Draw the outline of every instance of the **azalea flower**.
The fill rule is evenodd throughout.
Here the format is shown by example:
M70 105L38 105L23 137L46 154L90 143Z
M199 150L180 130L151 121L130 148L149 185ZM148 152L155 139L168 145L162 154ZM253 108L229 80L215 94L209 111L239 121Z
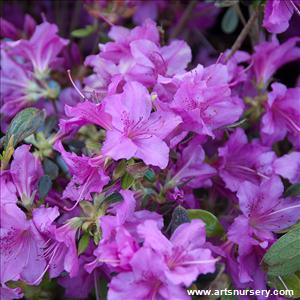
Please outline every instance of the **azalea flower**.
M209 249L205 249L205 226L203 222L199 220L192 220L192 222L180 225L174 232L169 240L164 236L158 228L155 222L151 221L146 221L138 227L138 231L144 240L144 247L149 247L155 251L158 255L162 255L166 264L167 268L165 268L164 273L167 279L174 284L183 284L188 287L196 278L200 274L205 274L210 272L214 272L216 259L213 258Z
M276 33L281 33L287 30L289 26L289 22L295 10L299 14L300 3L299 0L290 0L286 1L276 0L267 0L265 7L263 25L269 32Z
M6 191L5 196L10 198L1 199L1 235L0 240L1 258L0 262L1 278L0 277L1 283L5 283L11 280L17 280L21 279L31 284L38 284L41 279L40 277L46 264L45 260L41 254L41 249L44 241L37 229L32 221L27 219L25 213L14 203L15 195Z
M163 140L181 122L181 118L171 113L161 111L151 112L152 105L149 93L144 86L136 82L130 82L125 85L123 93L109 96L105 100L105 111L112 116L112 129L106 131L106 138L102 150L103 155L112 157L115 161L122 158L129 159L133 157L142 159L147 164L157 166L164 170L168 163L169 149L167 145Z
M245 252L254 245L259 245L263 248L266 248L275 239L273 233L282 230L291 226L300 219L300 204L299 199L281 199L283 191L283 184L278 176L274 176L269 180L262 182L260 186L248 182L242 183L237 193L241 210L243 215L237 217L229 230L229 239L239 245L242 252ZM244 234L240 235L242 231Z
M149 248L141 248L135 255L131 262L133 272L124 272L120 273L112 279L109 285L108 298L110 300L115 300L127 298L134 300L159 299L164 300L169 299L180 300L189 299L185 290L183 287L167 282L163 274L164 264L162 258Z
M12 47L15 54L20 55L31 62L36 77L39 79L45 78L48 74L50 69L57 60L57 56L64 47L68 44L68 40L61 38L57 35L58 27L55 25L47 22L43 22L42 24L36 26L35 30L32 36L29 40L20 40L15 42L11 42L10 45Z
M300 100L300 88L294 88L288 89L282 84L278 83L274 83L272 86L272 91L268 95L268 99L265 105L266 111L262 118L261 126L261 130L262 138L265 143L271 144L278 141L284 139L288 132L300 138L300 113L299 108Z
M218 153L220 158L217 164L220 176L225 183L226 187L232 191L236 192L243 182L248 181L258 185L261 179L267 179L273 172L272 164L276 157L275 154L265 147L256 142L248 143L246 134L242 129L238 128L230 136L228 141L224 146L219 148ZM267 171L270 167L271 171Z
M105 158L101 156L89 157L83 155L78 157L75 153L70 153L65 150L61 142L57 140L55 147L55 149L59 151L67 165L72 176L72 179L64 191L63 197L76 201L75 207L79 201L86 199L91 201L92 197L91 193L101 192L104 186L108 183L110 179L105 173L104 168L104 164Z
M253 70L258 88L264 89L266 88L270 80L277 70L284 65L288 63L296 60L300 58L300 48L295 46L300 40L300 38L298 37L291 38L284 43L280 44L276 37L273 37L271 41L261 43L254 47L255 52L252 56L253 62Z
M216 64L206 68L200 65L193 70L185 74L185 76L181 79L174 96L174 100L170 103L170 107L183 118L184 124L184 129L195 132L202 135L207 135L214 137L213 130L234 122L238 120L243 110L243 105L239 98L231 96L231 90L228 82L229 78L227 67L221 64Z

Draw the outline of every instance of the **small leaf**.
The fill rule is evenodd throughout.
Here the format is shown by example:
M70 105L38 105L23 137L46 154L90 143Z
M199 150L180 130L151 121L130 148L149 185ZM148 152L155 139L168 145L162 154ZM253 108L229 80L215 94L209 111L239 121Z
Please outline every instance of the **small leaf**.
M122 189L129 189L132 185L134 182L134 177L128 173L124 173L126 174L122 177L121 185Z
M94 215L96 210L92 203L88 201L81 201L79 204L85 215L90 217Z
M126 160L121 160L118 164L116 168L114 169L113 174L113 179L115 180L121 177L125 174L126 170Z
M147 170L144 175L144 177L147 181L152 182L152 183L156 181L156 177L155 174L152 169L147 169Z
M200 219L205 223L206 227L206 233L208 237L221 236L224 232L224 230L222 226L218 220L217 217L208 211L199 209L190 209L186 211L188 215L191 220L194 219Z
M109 196L105 198L103 202L107 204L111 204L119 202L123 200L123 196L120 193L116 192L109 195Z
M14 147L21 141L32 134L43 124L44 118L44 112L35 108L26 108L18 113L12 120L7 130L5 142L6 146L13 135L14 138Z
M221 25L223 32L227 33L228 34L233 33L236 29L238 25L239 19L234 7L230 7L226 12L222 20Z
M225 128L233 128L242 127L243 124L244 126L247 122L247 118L245 118L236 122L225 126Z
M300 195L300 183L297 183L292 185L288 188L287 189L284 194L284 197L295 197Z
M89 234L88 233L84 233L80 239L78 245L78 255L82 254L87 248L89 244L90 238Z
M133 163L135 164L128 165L126 169L128 173L134 177L136 179L142 178L144 175L148 167L142 162L137 162L139 163Z
M263 257L263 263L267 266L268 274L271 276L283 276L292 274L295 272L300 270L300 227L297 227L284 235L275 242Z
M59 169L57 165L51 160L47 158L43 160L43 166L45 174L47 174L52 180L56 179L59 173Z
M52 183L51 178L47 175L45 175L41 177L38 184L38 189L39 195L41 199L45 199L45 198L52 187Z
M71 32L71 36L74 37L79 38L83 38L88 36L92 34L96 31L97 27L93 25L88 25L84 28L77 29Z
M296 272L295 274L284 276L278 277L280 276L269 276L268 281L268 285L269 283L270 287L274 288L279 291L290 291L293 293L287 294L286 293L285 297L297 299L300 298L300 279Z
M216 6L221 8L226 7L230 7L238 3L240 1L238 0L213 0L213 1L215 5Z
M181 206L177 206L174 210L172 216L170 224L168 229L170 228L172 234L176 229L177 227L184 223L188 223L190 222L186 209L185 209Z

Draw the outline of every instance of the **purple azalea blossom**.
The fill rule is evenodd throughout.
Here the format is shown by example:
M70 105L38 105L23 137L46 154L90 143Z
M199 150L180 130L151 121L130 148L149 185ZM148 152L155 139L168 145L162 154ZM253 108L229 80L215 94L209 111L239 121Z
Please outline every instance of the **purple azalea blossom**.
M90 254L83 254L79 256L79 267L77 275L74 277L66 276L62 276L58 279L58 283L65 288L65 296L69 297L73 297L81 299L86 299L94 287L95 282L95 278L99 278L99 272L95 271L91 274L90 274L85 270L84 265L89 262L92 258Z
M55 144L55 149L61 153L62 157L67 165L72 176L71 180L64 191L63 197L78 202L84 199L89 200L93 199L91 193L96 192L101 192L104 186L109 182L110 178L105 174L104 167L104 162L105 158L101 156L89 157L83 155L78 157L75 153L70 153L65 150L61 142L59 141Z
M238 97L232 97L228 81L229 79L228 71L226 66L221 64L216 64L209 67L204 68L200 65L195 69L186 74L182 79L174 96L174 100L170 103L170 107L182 117L184 121L184 127L189 130L197 133L214 137L213 130L234 122L238 120L243 111L243 105L241 101Z
M285 1L279 0L267 0L265 7L263 25L269 32L276 33L281 33L287 30L289 26L289 22L295 10L300 14L299 10L300 6L300 0L289 0Z
M65 114L70 119L61 119L59 124L60 128L60 135L66 135L75 132L80 127L84 125L91 124L95 124L106 129L111 128L111 116L104 111L104 107L102 103L96 104L86 100L85 102L79 103L74 107L65 104Z
M16 200L16 196L6 191L5 194L6 199L1 199L1 244L0 242L1 254L0 266L1 274L1 283L4 283L8 281L21 279L31 284L37 284L41 281L39 279L46 264L45 260L41 254L41 249L44 241L31 219L27 220L25 213L12 202Z
M40 178L43 174L41 163L33 154L29 152L31 145L22 145L15 150L14 155L14 159L11 163L10 172L12 179L17 191L17 193L24 205L29 205L33 203L37 189L37 185Z
M189 142L187 147L183 149L181 155L176 164L176 168L170 182L175 184L173 185L178 185L183 184L193 188L198 188L202 186L207 186L211 185L210 178L216 174L216 170L212 167L204 162L205 157L205 153L200 143L202 141L196 138Z
M225 183L227 188L234 192L237 191L241 183L245 181L249 181L258 185L262 178L269 178L266 172L270 167L272 170L272 163L276 156L266 148L254 142L248 143L246 135L242 129L238 128L230 136L226 144L218 150L219 156L220 158L217 165L220 176ZM270 161L265 159L270 155Z
M205 274L210 272L214 272L216 259L213 258L210 250L205 248L205 226L203 222L199 220L192 220L192 222L180 225L174 232L169 241L161 232L154 221L146 221L137 228L138 232L144 240L143 247L149 247L157 253L157 254L162 256L166 265L164 269L164 274L168 280L174 284L183 284L188 287L196 278L200 274Z
M275 238L271 232L277 232L290 226L297 222L300 218L300 203L298 199L280 199L283 192L283 185L279 177L275 176L269 180L262 182L261 185L255 185L249 182L244 182L240 187L237 193L241 211L244 214L236 218L228 233L229 235L229 239L239 245L242 252L245 252L254 245L258 245L265 249ZM240 234L244 231L244 235Z
M300 58L300 48L295 46L300 40L300 38L298 37L291 38L282 44L280 45L278 40L274 36L272 40L273 41L260 43L259 45L255 46L255 52L252 56L253 64L252 68L256 79L257 86L261 88L265 88L268 84L271 78L278 69L282 66L292 61L296 60Z
M23 108L33 103L46 96L46 92L36 83L31 73L25 66L14 60L12 56L5 50L1 48L1 70L0 72L1 80L0 84L1 88L1 97L2 103L0 112L4 114L7 120L16 115L15 114Z
M167 281L164 275L163 271L165 267L165 264L161 256L157 255L154 251L149 248L142 248L137 251L131 261L131 265L133 270L132 272L122 272L113 278L109 284L108 300L116 300L128 298L134 300L163 299L185 300L190 299L187 295L185 289L179 285L173 284Z
M132 258L135 253L139 248L137 242L124 227L120 226L114 232L114 234L111 234L109 239L105 239L101 241L98 247L94 252L95 260L85 266L86 270L90 273L97 267L103 264L110 266L112 270L117 272L128 271L132 270L129 264Z
M300 152L292 152L290 153L285 155L277 159L274 163L274 165L275 173L287 179L293 184L300 182Z
M79 266L78 261L77 250L75 238L76 230L70 227L69 223L59 227L58 227L51 222L57 217L56 211L52 212L53 208L48 208L40 212L36 217L36 221L37 226L43 235L46 240L41 247L42 251L41 255L47 262L44 268L42 273L39 278L40 281L46 272L49 271L49 277L53 278L57 277L64 271L68 272L70 277L73 277L77 275ZM50 211L51 218L44 217L43 214L49 214ZM48 220L46 224L44 220Z
M136 40L143 39L151 41L158 45L159 41L159 33L155 23L152 20L148 19L140 26L135 27L134 29L130 30L124 27L118 26L113 26L110 31L108 35L114 41L104 44L100 44L100 49L101 51L100 56L105 59L118 63L124 59L130 58L130 43Z
M136 82L129 82L124 87L124 92L105 98L105 111L111 115L113 128L106 131L106 138L102 150L103 155L111 157L116 160L123 158L128 159L135 157L142 159L147 164L158 166L163 169L167 166L169 158L169 149L167 145L163 140L181 121L181 118L171 113L161 111L151 112L152 108L152 104L149 93L144 86Z
M31 62L36 78L44 78L49 74L49 69L53 67L57 61L57 56L63 48L68 44L68 40L60 38L57 34L58 29L56 25L45 22L37 26L32 36L29 40L21 40L14 42L10 42L9 44L13 49L14 53L22 56Z
M268 99L265 105L266 111L262 119L261 126L261 130L262 138L265 143L270 144L284 139L288 132L290 133L299 138L300 138L300 112L299 108L300 102L300 88L294 88L288 89L282 84L278 83L274 83L272 86L272 91L268 95Z

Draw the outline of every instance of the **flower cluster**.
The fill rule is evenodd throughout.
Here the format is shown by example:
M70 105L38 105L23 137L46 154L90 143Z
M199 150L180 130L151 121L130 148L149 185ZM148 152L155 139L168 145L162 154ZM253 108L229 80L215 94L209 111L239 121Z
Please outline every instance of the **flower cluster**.
M166 0L121 4L91 1L86 1L87 19L93 17L108 23L110 27L106 36L101 38L97 52L87 56L82 64L79 47L72 41L58 34L58 26L46 20L45 14L40 25L27 14L22 29L12 22L1 18L1 128L3 135L1 142L1 225L0 248L1 299L19 299L54 293L49 286L49 279L64 288L66 297L85 299L94 291L98 300L100 284L107 289L107 300L191 299L186 290L215 286L222 277L228 288L251 289L276 288L263 262L266 254L284 233L299 226L300 216L300 86L292 87L276 78L277 71L283 66L300 59L299 36L279 39L274 35L258 43L250 50L229 49L209 61L192 60L192 49L185 41L176 38L176 29L167 33L155 23L161 11L169 9ZM267 0L264 6L255 3L253 11L264 9L263 26L272 34L286 31L294 11L299 14L299 1ZM203 17L185 20L185 12L173 17L193 29L198 26L204 30L214 24L204 15L217 16L220 9L210 4L195 1L195 11L204 13ZM136 26L131 29L117 24L116 14L105 16L110 9L119 15L126 8ZM84 30L99 30L98 25L89 25ZM87 32L81 31L73 31L75 38Z

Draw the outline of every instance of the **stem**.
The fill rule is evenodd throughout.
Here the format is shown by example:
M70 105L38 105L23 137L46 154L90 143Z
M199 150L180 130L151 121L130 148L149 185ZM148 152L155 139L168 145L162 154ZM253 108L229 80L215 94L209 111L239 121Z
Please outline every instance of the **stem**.
M255 11L251 16L246 25L240 33L233 45L230 53L225 60L225 62L229 62L227 61L234 55L237 50L239 50L242 44L249 33L255 20L257 17L257 11Z
M234 9L235 9L240 19L244 26L246 26L246 21L243 14L242 13L242 12L238 3L234 5Z
M170 37L171 40L176 38L181 32L190 18L191 13L192 15L193 10L198 3L198 1L197 0L193 0L191 1L190 1L182 16L177 24Z

